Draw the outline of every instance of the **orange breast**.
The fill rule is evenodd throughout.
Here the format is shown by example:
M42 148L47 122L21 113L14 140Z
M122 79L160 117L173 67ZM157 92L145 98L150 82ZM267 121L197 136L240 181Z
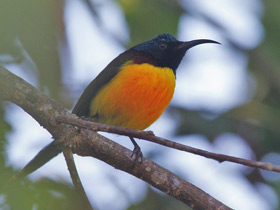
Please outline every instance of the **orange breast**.
M162 68L147 64L134 64L130 62L123 66L121 71L105 86L101 89L92 102L90 111L92 116L97 115L97 118L93 120L103 123L119 126L142 130L151 125L154 121L158 119L170 102L174 93L175 83L175 76L173 72L170 68Z

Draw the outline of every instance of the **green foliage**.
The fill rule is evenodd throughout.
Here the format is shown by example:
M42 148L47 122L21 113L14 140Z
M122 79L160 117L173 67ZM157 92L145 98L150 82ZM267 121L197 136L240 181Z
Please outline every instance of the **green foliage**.
M180 17L184 11L176 0L118 0L123 9L130 31L131 40L130 47L144 41L142 40L149 40L157 34L162 33L170 33L176 35L177 31L178 23Z
M280 132L279 128L280 122L280 73L279 69L280 63L279 59L280 55L279 44L280 33L279 2L275 1L263 1L266 10L263 20L266 38L262 44L256 49L249 51L233 45L234 49L248 55L250 73L256 81L257 86L253 98L246 103L210 119L205 117L205 113L215 115L206 110L193 110L174 106L169 108L169 112L178 123L176 135L186 135L196 133L207 136L212 142L217 137L226 132L238 134L248 142L259 160L265 155L271 152L280 152ZM62 81L62 75L67 75L68 69L62 69L62 61L58 52L63 49L64 55L69 63L67 40L63 18L64 1L48 0L0 0L0 65L15 64L21 67L22 71L36 78L40 88L54 98L67 105L71 104L67 88ZM0 107L0 146L1 150L0 163L0 209L61 209L80 209L81 204L74 190L68 183L44 179L32 182L27 179L21 182L1 189L15 172L12 168L6 166L6 158L5 147L7 143L6 134L12 130L4 117L4 109ZM122 8L129 28L131 41L130 46L149 39L159 33L166 32L176 35L180 17L187 12L176 0L117 0ZM183 209L177 201L149 190L145 200L139 204L132 206L128 209ZM246 175L252 185L256 182L268 182L254 169L251 174ZM208 24L219 26L214 20L201 15ZM269 184L279 193L279 182L270 182ZM92 6L92 17L98 20L98 15ZM88 8L93 5L89 1L83 1ZM227 37L229 43L233 42ZM195 15L200 16L199 11ZM228 32L224 28L224 34ZM218 30L223 30L222 26Z
M5 118L4 116L4 112L3 108L0 103L0 149L1 153L0 158L0 172L4 164L5 151L6 139L6 133L11 131L11 126L7 123ZM0 102L1 104L1 99Z
M20 66L22 70L29 74L33 77L37 77L39 86L42 90L48 92L53 97L60 101L62 94L64 94L62 87L62 72L61 63L59 55L59 48L58 43L66 44L64 31L63 16L63 10L64 2L53 0L49 1L37 0L11 0L7 1L1 1L0 13L2 18L0 18L0 26L1 30L0 37L0 63L16 63ZM1 55L5 55L6 57L1 57Z
M73 187L68 184L69 183L59 182L47 179L42 179L37 181L33 183L26 179L18 183L12 183L8 184L5 180L4 184L3 181L12 176L1 176L2 181L1 186L5 186L0 191L1 195L4 195L3 199L0 203L0 209L23 210L35 209L48 210L73 210L80 209L84 205L79 198L79 196L73 188ZM11 175L16 172L14 172L9 174Z

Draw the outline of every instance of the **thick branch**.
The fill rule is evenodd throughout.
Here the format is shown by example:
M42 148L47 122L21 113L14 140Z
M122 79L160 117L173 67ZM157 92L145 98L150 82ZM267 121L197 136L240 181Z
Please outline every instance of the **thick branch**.
M19 77L11 73L0 65L0 98L15 103L33 117L39 124L45 128L52 134L56 140L60 135L63 136L61 132L60 128L65 128L65 126L56 124L56 117L62 114L62 113L66 114L67 113L61 105L44 94L35 89L34 87Z
M191 153L216 160L220 162L227 161L242 164L244 165L262 169L271 171L280 172L280 167L272 164L259 161L248 160L246 159L215 153L192 147L185 145L169 140L156 136L150 132L145 131L141 131L132 129L119 127L88 121L82 120L72 116L58 116L57 118L58 122L65 123L76 126L82 128L89 129L95 131L100 131L117 134L121 135L130 136L156 143L162 145L172 148Z
M21 107L52 134L55 139L63 140L62 144L71 144L74 152L82 156L91 156L99 159L119 169L127 172L144 180L151 185L185 203L194 209L208 210L225 209L231 209L198 188L187 182L174 174L151 161L143 158L143 163L139 165L138 164L132 169L134 159L131 156L131 151L114 142L111 141L93 131L87 130L83 130L79 132L71 126L64 124L57 124L56 118L60 115L71 115L58 104L43 94L42 94L23 80L9 72L0 66L0 97L13 102L17 104Z
M135 158L131 157L132 152L126 148L96 133L95 133L94 137L92 131L83 129L80 134L82 135L82 141L76 141L76 150L72 151L81 156L91 156L102 160L118 169L133 175L145 181L165 193L189 205L191 208L199 210L218 209L230 209L230 208L221 203L200 189L184 180L171 172L144 157L141 164L137 164L133 168Z

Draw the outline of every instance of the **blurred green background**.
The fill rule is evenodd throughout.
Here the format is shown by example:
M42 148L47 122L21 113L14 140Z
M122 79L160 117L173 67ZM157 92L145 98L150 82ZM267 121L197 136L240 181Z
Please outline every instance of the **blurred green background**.
M128 27L127 37L129 41L125 41L109 31L105 27L99 10L101 5L110 1L80 0L80 4L87 8L88 16L98 26L98 30L118 44L126 48L149 39L160 33L167 32L177 36L180 21L183 15L201 19L210 27L214 28L227 46L237 53L244 55L249 60L245 71L248 76L247 87L249 93L243 103L221 112L214 112L205 108L187 108L173 104L168 108L167 113L177 126L172 136L181 136L198 134L206 137L211 142L224 133L232 133L238 135L250 145L256 159L274 162L280 164L279 152L280 146L280 59L279 41L280 33L280 19L279 15L280 7L280 2L276 0L266 1L255 1L255 4L259 4L264 11L263 15L259 17L264 29L264 38L258 46L250 48L238 43L230 34L230 25L225 25L204 11L203 0L199 6L192 1L162 0L119 0L114 1L121 9ZM38 88L70 109L78 98L81 91L86 86L74 87L67 82L67 75L72 73L71 58L69 35L66 31L67 21L64 14L70 1L56 0L45 1L39 0L0 0L0 65L16 68L19 75L21 71L29 77ZM31 182L27 177L23 182L10 189L0 190L0 209L60 209L79 209L80 203L70 182L42 178ZM5 150L8 140L7 135L14 131L12 125L6 119L8 103L2 102L0 106L0 141L1 145L0 168L0 187L16 172L14 168L7 165L7 154ZM130 203L126 209L189 209L177 201L149 188L138 203ZM275 176L275 173L262 173L255 169L242 174L254 190L257 184L262 183L272 188L276 199L280 199L279 176ZM271 209L280 209L277 200L275 205L270 205ZM219 1L214 1L214 6L219 7ZM156 152L150 156L156 156ZM253 6L254 1L250 1Z

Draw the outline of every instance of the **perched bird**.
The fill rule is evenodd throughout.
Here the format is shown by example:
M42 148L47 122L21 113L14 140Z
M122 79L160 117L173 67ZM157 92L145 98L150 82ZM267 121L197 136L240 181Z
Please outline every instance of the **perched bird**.
M176 74L176 70L187 51L191 48L197 45L207 43L219 43L213 40L203 39L183 42L178 40L173 36L169 34L161 34L150 40L139 44L123 52L107 65L103 71L89 84L79 99L72 112L80 117L86 117L93 121L106 124L142 130L148 127L159 118L170 102L174 93ZM52 142L38 153L33 160L31 160L23 170L25 175L29 174L61 152ZM142 154L140 149L132 137L131 139L135 147L134 152L136 155L136 161Z

